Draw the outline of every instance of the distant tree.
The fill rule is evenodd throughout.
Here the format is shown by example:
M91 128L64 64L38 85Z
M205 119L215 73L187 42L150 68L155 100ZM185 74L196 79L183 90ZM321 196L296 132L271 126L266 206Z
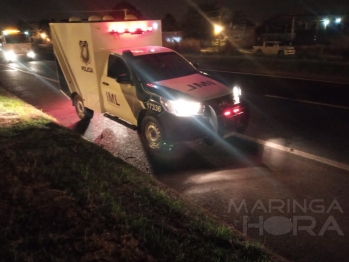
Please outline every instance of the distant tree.
M42 19L44 20L40 20L38 25L38 29L43 31L48 32L50 28L49 25L49 24L51 21L47 19Z
M232 17L232 24L235 25L247 25L248 21L247 16L245 12L240 10L236 10L238 11L235 11Z
M51 37L50 30L50 28L49 23L52 22L52 21L45 19L41 20L40 20L38 25L38 29L42 32L44 32L49 36L47 37Z
M206 2L197 6L190 6L185 15L183 21L182 25L182 29L184 36L188 38L203 39L209 39L212 37L213 29L212 23L210 21L210 17L215 17L219 16L219 11L220 9L218 5L217 1L213 2Z
M162 31L166 32L167 31L174 31L178 30L177 22L176 20L171 13L167 13L163 19L162 20Z
M27 31L32 29L32 28L29 23L26 22L22 20L18 20L17 25L16 23L18 30L23 31Z
M116 20L124 20L125 14L125 10L127 10L127 14L131 14L138 18L138 19L142 19L143 17L143 15L141 13L135 6L128 2L121 0L123 1L118 1L114 7L112 9L116 11L112 11L111 14Z
M223 25L228 25L232 23L233 14L232 10L226 8L222 8L219 13L220 19Z

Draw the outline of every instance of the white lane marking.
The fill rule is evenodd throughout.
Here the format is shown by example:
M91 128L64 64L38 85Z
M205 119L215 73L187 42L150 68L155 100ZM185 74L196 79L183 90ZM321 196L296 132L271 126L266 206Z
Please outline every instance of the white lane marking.
M59 81L54 79L42 76L30 71L23 70L18 68L7 65L5 66L6 65L2 65L0 66L6 67L14 71L18 71L31 75L33 75L40 78L50 81L58 83Z
M248 75L260 76L276 78L293 79L297 80L310 81L318 82L331 83L344 85L348 85L349 83L345 82L329 81L329 80L311 79L303 78L288 76L282 76L272 75L262 74L243 72L236 72L220 70L206 69L200 69L200 71L211 71L218 72L235 74Z
M349 110L349 107L335 105L331 104L315 102L306 100L303 100L291 99L283 97L270 95L264 95L267 97L273 98L286 100L299 102L304 103L306 103L311 104L324 106L338 108L342 109Z
M270 142L255 138L249 136L234 132L233 132L224 136L224 138L227 138L233 136L246 140L257 143L261 145L280 150L281 151L285 152L302 157L308 159L312 160L325 164L341 169L348 171L349 171L349 165L329 159L318 156L298 150L280 145Z

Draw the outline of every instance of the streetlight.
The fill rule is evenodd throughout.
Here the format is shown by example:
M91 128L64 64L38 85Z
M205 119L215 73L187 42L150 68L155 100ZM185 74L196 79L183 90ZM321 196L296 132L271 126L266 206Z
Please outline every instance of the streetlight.
M218 35L218 51L220 51L221 39L221 34L219 34L223 31L223 27L219 25L215 24L214 25L214 35Z
M326 30L326 28L330 22L330 20L328 19L324 19L323 22L325 28Z
M216 25L215 23L214 28L214 34L216 35L220 34L223 30L223 27L219 25Z

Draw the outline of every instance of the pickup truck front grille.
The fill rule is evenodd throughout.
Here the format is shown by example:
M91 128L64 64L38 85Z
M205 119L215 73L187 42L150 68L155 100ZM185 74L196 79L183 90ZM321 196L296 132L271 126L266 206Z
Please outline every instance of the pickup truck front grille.
M205 105L208 105L212 107L218 116L222 115L224 108L231 106L235 104L235 101L232 94L230 94L228 95L210 100L204 102ZM204 108L208 108L207 106Z

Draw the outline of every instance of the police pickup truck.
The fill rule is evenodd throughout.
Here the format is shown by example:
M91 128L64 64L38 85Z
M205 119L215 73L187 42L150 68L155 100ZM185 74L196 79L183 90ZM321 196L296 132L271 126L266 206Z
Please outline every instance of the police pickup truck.
M98 21L94 20L83 22L76 21L50 24L55 54L59 72L61 88L72 100L78 115L81 119L91 119L95 111L116 117L139 131L146 145L150 150L155 151L173 144L177 141L187 141L202 138L209 143L232 132L242 131L247 127L249 118L248 109L241 101L241 89L237 86L229 86L201 71L175 51L161 46L161 21Z

